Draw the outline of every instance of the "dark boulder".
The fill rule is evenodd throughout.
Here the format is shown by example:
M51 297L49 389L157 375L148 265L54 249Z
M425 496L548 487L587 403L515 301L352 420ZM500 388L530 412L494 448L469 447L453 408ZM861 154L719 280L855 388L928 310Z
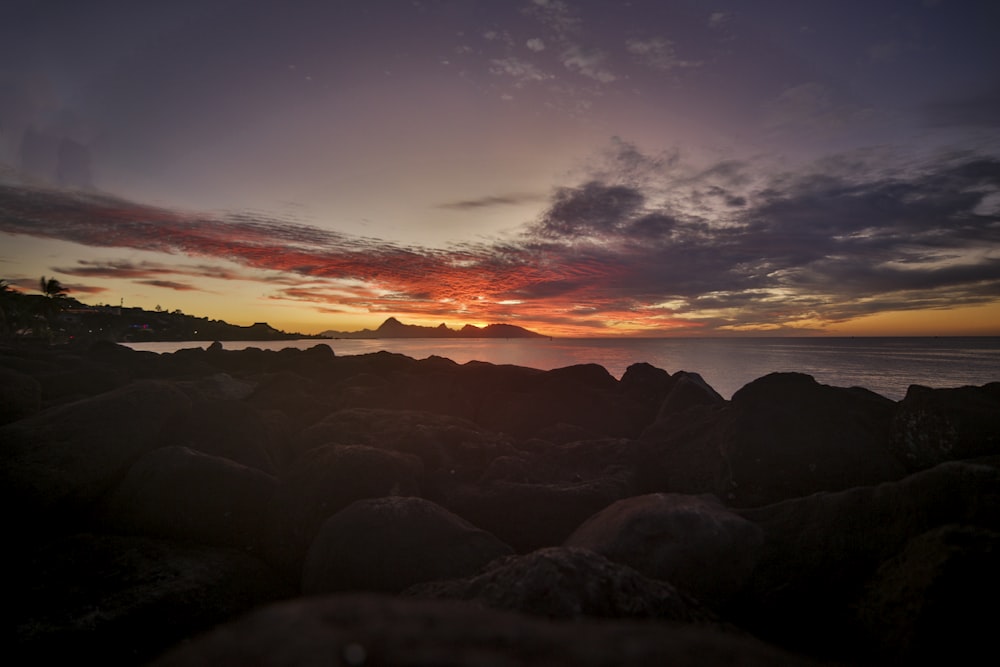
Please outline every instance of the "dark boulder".
M40 411L42 392L40 383L29 375L0 365L0 426L32 415Z
M1000 381L979 387L935 389L912 384L905 397L898 405L892 421L891 450L913 470L925 469L946 461L1000 454Z
M1000 594L1000 533L973 526L948 525L930 531L911 540L899 554L883 564L868 585L859 606L859 615L864 628L885 662L899 664L973 664L995 650L995 615L985 610L993 609Z
M599 667L737 665L745 667L805 666L813 663L801 656L790 655L750 638L699 626L640 622L579 620L559 622L448 601L399 599L369 595L343 595L290 601L266 607L178 648L155 662L154 667L208 667L218 665L254 664L263 667L304 667L317 664L372 665L395 667L422 665L446 665L450 667L523 667L560 666Z
M119 481L134 461L144 454L167 444L169 425L185 416L190 409L190 400L179 390L166 382L140 381L111 392L47 410L0 428L0 483L8 526L28 530L35 528L49 530L58 523L71 523Z
M523 483L500 480L457 486L441 502L449 509L495 535L520 553L526 553L545 547L560 545L582 521L614 502L631 495L632 487L629 479L620 475L585 480L539 483Z
M416 455L422 461L425 471L444 484L451 484L461 480L472 481L479 478L496 456L515 453L508 441L499 435L484 431L476 425L461 418L418 411L363 408L351 408L334 412L301 433L297 447L299 451L330 443L350 445L358 444Z
M277 490L270 508L270 515L277 541L272 545L270 558L285 569L295 570L297 579L306 553L324 521L357 500L390 496L413 496L419 494L419 481L422 470L420 461L415 456L359 445L326 445L309 450L295 460L280 476Z
M756 380L739 390L728 404L687 404L683 412L670 411L641 436L649 452L648 484L655 490L695 493L711 492L732 506L762 505L821 491L831 491L899 479L907 473L903 465L889 450L889 430L895 403L865 389L833 387L817 383L811 376L794 373L775 373Z
M341 591L363 591L397 593L412 585L431 580L456 578L472 574L494 559L512 553L511 549L496 538L432 502L417 497L388 497L357 501L328 519L323 525L309 550L303 571L302 593L309 595Z
M866 585L882 563L897 555L913 537L947 524L968 524L996 530L1000 527L1000 470L992 467L952 461L895 482L793 499L763 507L738 510L739 514L757 524L764 532L764 546L747 590L743 623L761 636L791 646L835 655L864 650L865 645L853 613Z
M215 456L223 457L273 475L278 469L279 449L282 444L271 439L272 433L266 420L255 407L242 401L210 398L194 401L191 409L184 418L175 420L167 430L166 437L170 443L188 447Z
M52 543L37 551L26 554L31 570L23 571L7 590L7 617L12 639L7 648L14 655L28 656L40 664L143 664L163 651L259 605L287 597L291 591L283 587L262 562L240 551L212 548L137 537L81 534Z
M714 497L671 494L651 494L621 500L604 509L580 525L565 541L566 546L593 550L616 562L628 565L649 577L668 582L716 609L724 609L745 587L760 555L764 535L758 526L727 509Z
M259 553L261 547L270 537L262 520L277 486L275 478L260 471L223 458L211 456L182 447L171 446L156 450L143 456L133 464L122 481L103 502L99 521L102 526L115 532L168 538Z
M509 556L492 561L481 573L468 578L419 584L406 590L403 595L427 599L450 599L472 601L482 606L554 618L572 619L586 616L608 618L647 618L682 623L719 624L718 619L699 603L667 583L648 578L627 566L612 562L591 550L562 547L550 547L521 556Z
M669 391L660 405L656 418L662 420L674 415L683 413L694 407L703 406L708 407L719 406L725 403L725 399L716 391L697 373L681 371L672 376L672 383Z

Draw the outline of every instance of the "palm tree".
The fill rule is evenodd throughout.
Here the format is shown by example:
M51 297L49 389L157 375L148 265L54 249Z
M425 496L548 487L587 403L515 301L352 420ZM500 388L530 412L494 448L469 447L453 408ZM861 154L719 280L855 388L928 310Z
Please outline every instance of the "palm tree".
M63 286L60 281L55 278L50 278L48 279L43 275L40 280L40 291L48 298L60 298L65 297L69 290Z

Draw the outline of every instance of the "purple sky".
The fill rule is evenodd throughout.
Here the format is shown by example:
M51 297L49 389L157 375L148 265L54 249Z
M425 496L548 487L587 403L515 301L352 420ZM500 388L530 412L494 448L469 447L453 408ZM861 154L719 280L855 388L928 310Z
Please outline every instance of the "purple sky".
M232 0L158 3L7 0L0 24L0 276L30 288L42 274L57 276L82 300L162 307L244 323L263 321L302 332L375 326L389 315L419 323L512 321L556 334L873 333L1000 333L1000 3L947 0L744 2L727 1L583 2L570 0L369 2Z

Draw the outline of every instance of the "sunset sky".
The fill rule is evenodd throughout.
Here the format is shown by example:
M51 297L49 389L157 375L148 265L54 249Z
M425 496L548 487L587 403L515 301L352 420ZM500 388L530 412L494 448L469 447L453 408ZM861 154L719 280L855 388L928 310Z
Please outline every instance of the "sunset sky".
M1000 334L1000 2L951 0L660 0L616 2L569 0L287 0L174 0L170 2L5 0L0 18L0 277L29 292L43 275L59 279L80 301L173 310L244 324L265 321L280 329L308 333L376 327L389 316L424 325L509 322L555 336Z

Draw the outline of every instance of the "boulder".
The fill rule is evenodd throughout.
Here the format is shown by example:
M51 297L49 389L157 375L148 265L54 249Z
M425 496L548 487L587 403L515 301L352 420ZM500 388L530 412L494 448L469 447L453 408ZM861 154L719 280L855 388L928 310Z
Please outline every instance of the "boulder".
M7 613L11 655L29 656L40 664L143 664L163 651L257 606L287 597L289 593L260 560L241 552L138 537L80 534L54 542L37 551L24 554L31 568L22 570L7 591Z
M325 445L308 451L297 459L280 475L277 489L270 510L275 533L279 538L271 550L271 559L285 568L294 570L297 578L307 551L320 528L327 519L357 500L390 496L414 496L419 494L419 479L422 471L420 461L415 456L358 445Z
M942 389L933 389L916 385L910 386L904 399L898 404L892 421L891 450L912 470L922 470L946 461L1000 454L1000 381L979 387L966 387Z
M242 401L209 398L194 401L191 409L184 418L172 422L165 435L170 443L185 446L211 455L225 458L273 475L278 470L276 451L280 445L268 438L272 432L257 408Z
M612 562L591 550L562 547L550 547L521 556L508 556L493 561L481 573L468 578L419 584L406 590L403 595L427 599L450 599L472 601L482 606L554 618L570 619L583 617L622 618L649 618L681 623L719 624L718 619L706 608L668 583L648 578L627 566Z
M339 595L296 600L272 605L226 625L159 658L152 667L203 667L246 664L291 667L334 664L394 667L421 665L446 665L450 667L535 667L559 665L586 667L630 667L642 665L670 665L676 667L727 665L780 667L784 665L802 667L813 663L801 656L791 655L750 638L699 626L637 622L579 620L559 622L448 601L401 599L370 595Z
M642 440L649 453L648 485L654 490L693 493L712 493L732 506L743 507L768 504L821 491L833 491L899 479L907 473L904 465L889 451L889 430L895 403L861 388L839 388L820 384L806 374L774 372L739 389L727 405L708 400L702 402L678 399L684 411L664 410L660 419L643 433Z
M397 593L412 585L431 580L455 578L472 574L494 559L512 553L511 549L496 538L432 502L417 497L388 497L357 501L328 519L323 525L309 550L303 570L302 589L306 595L343 591L363 591Z
M31 531L35 528L48 531L58 524L71 524L118 482L132 464L142 455L167 444L168 426L187 414L191 403L183 393L168 383L156 381L140 381L111 392L43 411L0 428L0 483L8 526Z
M168 538L259 553L264 542L270 537L262 520L277 486L275 478L260 471L223 458L211 456L183 447L172 446L156 450L143 456L132 465L122 481L103 502L100 523L106 529L129 534Z
M40 411L42 390L39 382L29 375L0 365L0 426L32 415Z
M994 467L951 461L899 481L788 500L768 506L738 510L739 515L757 524L764 531L764 544L745 596L746 606L740 614L744 624L758 635L794 648L825 652L832 657L865 650L866 645L853 613L866 585L882 563L896 556L910 540L930 530L948 524L966 524L994 530L1000 529L1000 471Z
M523 483L501 480L462 485L455 488L441 502L449 509L495 535L520 553L527 553L544 547L560 545L582 521L612 503L630 495L632 486L628 478L612 477L545 483Z
M582 523L565 541L566 546L593 550L616 562L626 564L649 577L671 583L714 609L724 609L745 587L759 558L764 534L758 526L726 508L716 497L658 493L623 499L609 506Z
M864 628L885 661L900 664L974 664L994 650L995 615L983 611L993 608L1000 594L1000 533L974 526L946 525L911 539L901 552L883 564L868 585L859 605L859 615Z

